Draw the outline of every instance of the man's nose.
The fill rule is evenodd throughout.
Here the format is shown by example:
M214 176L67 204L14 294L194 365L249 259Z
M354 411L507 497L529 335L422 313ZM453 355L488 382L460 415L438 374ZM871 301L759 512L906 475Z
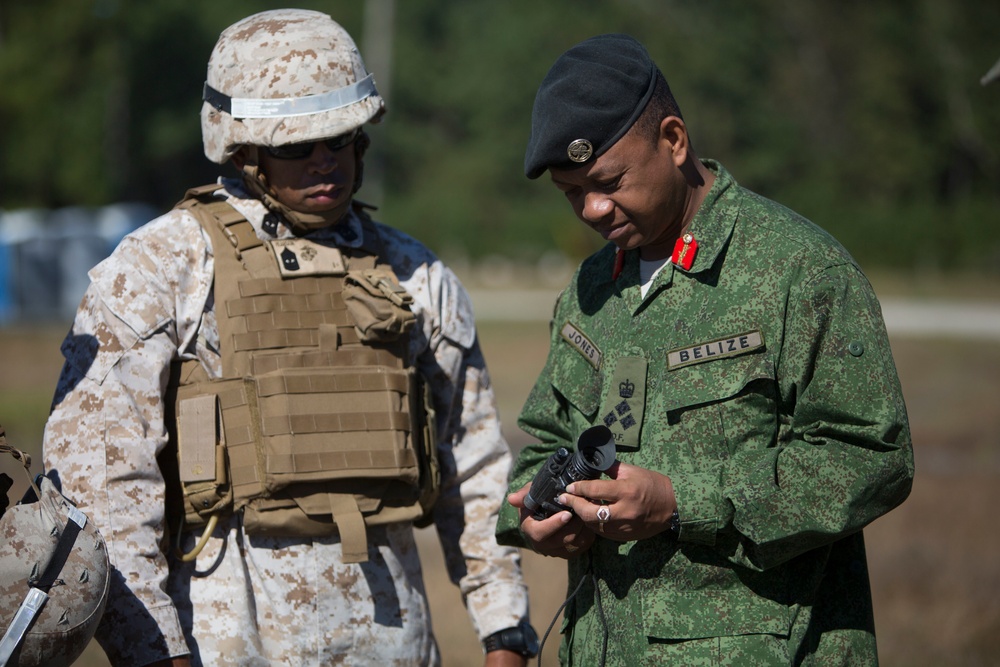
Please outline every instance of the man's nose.
M335 151L331 151L323 141L317 142L309 158L311 167L315 170L321 173L329 173L335 170L338 166L338 162Z
M592 192L585 196L581 213L581 217L588 222L598 222L608 216L613 211L614 205L610 198L603 194Z

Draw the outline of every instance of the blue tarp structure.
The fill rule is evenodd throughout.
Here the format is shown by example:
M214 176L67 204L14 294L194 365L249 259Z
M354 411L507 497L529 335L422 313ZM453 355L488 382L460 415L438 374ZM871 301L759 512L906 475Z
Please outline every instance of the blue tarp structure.
M88 284L87 271L109 255L126 234L155 217L156 210L147 204L123 203L96 208L70 207L52 210L32 209L0 211L0 325L54 321L70 322Z

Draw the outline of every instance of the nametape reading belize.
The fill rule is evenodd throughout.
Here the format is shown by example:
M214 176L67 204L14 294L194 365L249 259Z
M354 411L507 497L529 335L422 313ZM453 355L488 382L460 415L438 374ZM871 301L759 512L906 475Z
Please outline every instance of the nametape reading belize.
M687 365L741 354L762 347L764 343L761 331L752 331L746 333L688 347L673 350L667 353L668 363L668 368L672 370Z

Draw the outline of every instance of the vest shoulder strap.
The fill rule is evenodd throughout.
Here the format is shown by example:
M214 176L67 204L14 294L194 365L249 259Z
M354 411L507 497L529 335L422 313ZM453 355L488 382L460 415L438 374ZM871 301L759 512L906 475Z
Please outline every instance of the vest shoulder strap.
M173 208L189 208L188 204L191 200L202 201L215 192L223 188L222 184L217 183L212 183L191 188L186 191L184 196Z

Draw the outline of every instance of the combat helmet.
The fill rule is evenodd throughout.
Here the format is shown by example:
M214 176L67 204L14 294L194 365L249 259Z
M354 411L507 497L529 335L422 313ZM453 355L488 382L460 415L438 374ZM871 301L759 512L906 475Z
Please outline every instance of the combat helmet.
M345 134L379 118L384 111L384 104L350 34L329 16L320 12L297 9L280 9L254 14L234 24L222 32L210 56L204 92L201 119L204 150L208 159L221 164L229 160L240 146L271 146L316 141Z
M58 667L71 664L81 655L92 638L105 609L109 587L109 558L104 540L88 517L59 492L52 480L43 474L33 481L28 473L30 488L23 500L13 507L7 508L7 493L12 483L10 477L0 474L0 630L0 667ZM28 455L7 445L4 431L0 426L0 454L10 454L28 470L30 459Z

